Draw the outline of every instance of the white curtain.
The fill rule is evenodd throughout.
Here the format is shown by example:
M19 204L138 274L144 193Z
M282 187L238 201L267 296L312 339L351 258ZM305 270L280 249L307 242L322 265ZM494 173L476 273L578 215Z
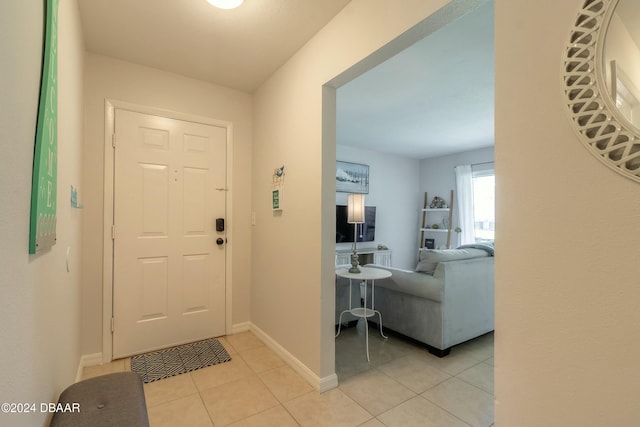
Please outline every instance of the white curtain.
M460 245L475 243L475 238L474 233L473 192L472 169L471 165L460 165L455 167L459 226L462 230L460 234Z

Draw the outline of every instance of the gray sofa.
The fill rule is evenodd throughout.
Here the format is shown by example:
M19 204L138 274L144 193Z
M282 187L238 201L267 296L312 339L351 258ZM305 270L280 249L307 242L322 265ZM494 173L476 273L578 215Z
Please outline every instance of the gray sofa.
M421 250L417 271L410 271L379 266L374 266L392 272L392 277L375 281L375 308L381 312L383 326L425 344L431 353L441 357L448 355L451 347L494 330L494 263L493 250L488 248L466 247L453 250ZM337 308L348 305L348 281L339 283L336 292L336 316L345 308ZM369 295L366 301L372 301ZM369 319L375 321L378 317Z

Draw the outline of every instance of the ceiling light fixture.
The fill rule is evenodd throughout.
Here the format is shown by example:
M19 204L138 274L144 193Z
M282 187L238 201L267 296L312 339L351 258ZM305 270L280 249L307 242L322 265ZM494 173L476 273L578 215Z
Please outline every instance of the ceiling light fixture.
M207 0L207 2L214 6L218 8L225 9L233 9L238 7L242 4L244 0Z

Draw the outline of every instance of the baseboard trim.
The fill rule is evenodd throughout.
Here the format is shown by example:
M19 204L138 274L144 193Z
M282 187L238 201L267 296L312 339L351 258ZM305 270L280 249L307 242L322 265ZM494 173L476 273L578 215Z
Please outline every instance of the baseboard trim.
M262 330L254 324L250 323L250 330L272 350L277 354L290 366L317 390L321 393L337 387L338 385L338 379L335 373L324 378L320 378L303 363L289 352Z
M84 355L81 356L77 370L75 382L78 382L82 380L83 370L86 367L100 365L102 362L102 352Z
M337 373L336 375L335 373L331 375L320 379L320 383L319 390L321 393L332 389L338 387L338 380Z
M234 334L249 331L250 329L250 322L241 322L243 323L233 324L231 328L231 334Z

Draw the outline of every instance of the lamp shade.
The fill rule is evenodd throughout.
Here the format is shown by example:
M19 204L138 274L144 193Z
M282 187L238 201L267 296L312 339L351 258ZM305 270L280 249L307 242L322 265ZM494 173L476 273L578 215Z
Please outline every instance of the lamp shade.
M348 196L347 223L365 223L365 198L364 194L351 194Z

